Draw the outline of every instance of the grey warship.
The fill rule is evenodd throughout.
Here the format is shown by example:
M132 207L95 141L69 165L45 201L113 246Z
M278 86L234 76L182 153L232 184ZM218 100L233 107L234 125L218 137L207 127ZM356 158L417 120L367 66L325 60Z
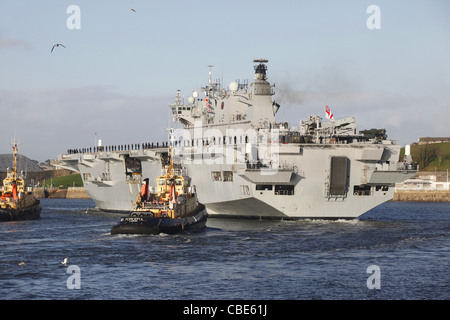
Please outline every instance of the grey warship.
M401 146L394 140L387 139L386 134L370 136L358 131L354 117L332 120L313 115L291 127L287 122L280 122L275 119L280 106L274 99L274 86L267 80L267 59L254 59L254 83L232 81L227 88L212 79L210 67L208 84L193 92L185 104L178 90L174 103L169 106L175 123L179 125L172 133L170 147L174 148L174 160L181 170L185 170L196 186L199 201L205 205L210 217L274 218L279 219L324 218L336 219L357 217L371 209L393 198L395 183L403 181L414 175L416 171L410 165L399 160ZM131 212L144 176L154 180L160 175L168 155L168 144L159 145L144 143L125 146L98 146L90 148L71 150L57 157L62 167L81 173L86 191L95 202L98 209L117 212Z

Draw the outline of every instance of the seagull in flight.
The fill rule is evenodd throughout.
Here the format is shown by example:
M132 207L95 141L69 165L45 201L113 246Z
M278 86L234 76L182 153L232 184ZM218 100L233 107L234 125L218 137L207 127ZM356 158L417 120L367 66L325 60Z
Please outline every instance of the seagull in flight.
M131 11L133 12L136 12L134 8L133 10L131 7Z
M54 48L57 47L61 46L65 48L67 48L62 44L58 44L60 43L56 44L52 47L51 52L53 52Z
M60 263L63 265L67 265L68 257L65 257L63 261Z

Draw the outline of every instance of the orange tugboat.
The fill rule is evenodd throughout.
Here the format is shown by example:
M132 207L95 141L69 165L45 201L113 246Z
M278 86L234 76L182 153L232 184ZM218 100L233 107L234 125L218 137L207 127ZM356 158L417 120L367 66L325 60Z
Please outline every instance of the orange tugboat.
M34 197L31 188L28 187L25 181L23 173L17 174L17 162L18 144L14 141L13 148L14 152L13 169L11 173L9 169L6 177L3 181L3 185L0 190L0 221L7 221L28 220L39 219L41 210L42 208L39 200Z
M190 178L180 172L176 172L172 160L172 154L173 150L171 150L170 163L166 168L166 173L160 176L156 180L156 192L150 192L148 184L148 178L143 181L140 192L134 206L134 210L129 216L121 218L119 223L111 228L111 234L152 234L167 233L172 234L187 231L199 231L205 228L208 215L205 206L198 202L195 186L190 186Z

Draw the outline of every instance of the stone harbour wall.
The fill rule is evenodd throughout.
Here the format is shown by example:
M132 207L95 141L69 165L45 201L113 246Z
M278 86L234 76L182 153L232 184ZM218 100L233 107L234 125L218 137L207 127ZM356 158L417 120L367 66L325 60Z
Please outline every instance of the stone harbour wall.
M409 190L396 190L394 194L393 201L410 201L433 202L450 202L450 191L446 190L429 190L425 191Z
M89 195L88 195L84 189L85 188L70 188L66 189L52 188L34 188L33 192L36 198L55 198L78 199L90 199Z

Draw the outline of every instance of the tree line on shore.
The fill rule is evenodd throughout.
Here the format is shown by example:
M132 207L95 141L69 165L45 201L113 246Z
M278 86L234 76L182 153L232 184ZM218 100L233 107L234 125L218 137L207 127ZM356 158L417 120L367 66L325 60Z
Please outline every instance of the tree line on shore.
M444 142L446 143L424 144L411 144L411 154L414 162L418 163L420 171L444 171L450 168L450 142Z

